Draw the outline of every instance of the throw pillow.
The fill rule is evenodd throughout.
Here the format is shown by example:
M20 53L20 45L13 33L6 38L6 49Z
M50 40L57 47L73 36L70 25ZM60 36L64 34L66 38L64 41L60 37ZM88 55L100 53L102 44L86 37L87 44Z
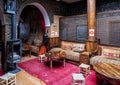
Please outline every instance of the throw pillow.
M54 51L54 55L58 57L60 56L60 51Z
M60 57L65 57L66 56L66 52L62 51L61 53L60 51Z
M85 45L83 44L74 44L73 47L73 51L77 52L81 52L81 51L85 50Z

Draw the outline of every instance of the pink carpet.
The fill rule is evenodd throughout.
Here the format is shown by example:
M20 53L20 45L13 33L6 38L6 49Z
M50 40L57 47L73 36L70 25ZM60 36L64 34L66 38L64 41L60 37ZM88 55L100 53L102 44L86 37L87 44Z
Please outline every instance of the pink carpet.
M50 69L49 67L49 63L44 63L46 62L40 63L39 63L37 58L27 61L19 63L18 66L26 71L30 74L34 76L35 76L40 79L46 83L46 85L71 85L72 79L72 73L78 73L78 66L72 65L74 64L66 63L66 65L67 66L63 67L62 63L58 62L53 62L53 69ZM91 74L87 77L86 78L86 85L96 85L96 75L94 71L91 71Z

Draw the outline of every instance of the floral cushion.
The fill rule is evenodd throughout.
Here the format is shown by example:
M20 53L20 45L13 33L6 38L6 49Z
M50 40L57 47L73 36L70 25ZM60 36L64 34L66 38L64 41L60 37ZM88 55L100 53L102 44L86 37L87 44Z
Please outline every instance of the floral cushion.
M61 51L60 53L60 57L66 57L66 52L65 51Z
M54 51L54 55L59 57L60 55L60 51Z
M63 44L62 47L62 49L67 50L72 50L72 46L73 48L72 44Z
M73 51L80 52L85 50L85 44L74 44L73 47Z

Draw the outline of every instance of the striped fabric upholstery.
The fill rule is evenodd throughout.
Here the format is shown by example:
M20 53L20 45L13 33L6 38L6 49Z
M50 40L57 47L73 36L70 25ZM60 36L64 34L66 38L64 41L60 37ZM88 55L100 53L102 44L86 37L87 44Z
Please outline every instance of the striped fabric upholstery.
M76 62L80 62L80 52L84 50L85 50L85 44L83 43L78 43L72 42L62 41L61 43L61 47L59 48L60 47L56 48L53 48L49 51L53 52L58 51L62 51L66 53L66 59L71 60Z
M116 64L119 65L120 65L120 59L112 58L110 58L102 56L95 56L90 59L90 64L93 65L97 63L103 62Z
M67 54L66 59L71 60L77 62L75 61L80 62L80 52L84 50L85 50L85 44L83 43L78 43L72 42L62 41L61 44L61 48L65 50L66 54Z
M80 53L67 50L66 53L67 54L66 59L72 60L75 61L79 61L80 59Z
M102 56L104 56L112 58L120 58L120 48L115 48L105 47L106 46L102 47Z
M49 51L53 53L54 52L59 51L67 53L66 54L66 59L73 60L74 61L78 61L79 63L80 59L80 53L79 52L75 52L70 50L65 50L61 48L59 48L55 47L57 48L53 48Z

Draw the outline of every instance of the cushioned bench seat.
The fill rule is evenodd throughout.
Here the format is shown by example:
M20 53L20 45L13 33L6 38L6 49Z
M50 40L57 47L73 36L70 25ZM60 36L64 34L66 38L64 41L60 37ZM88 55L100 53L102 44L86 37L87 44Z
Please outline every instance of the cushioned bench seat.
M90 60L90 64L93 65L97 63L103 62L116 64L119 65L120 65L120 59L118 58L111 58L100 56L94 56L96 57L92 57Z
M53 48L49 51L53 53L56 52L60 51L61 52L59 53L64 52L66 53L66 57L65 55L66 59L67 59L75 61L78 61L79 62L80 53L71 51L69 50L65 50L61 48Z
M67 55L66 58L67 59L79 62L80 60L80 53L67 50L68 51L65 51Z
M71 60L77 63L80 63L80 53L84 51L85 49L85 44L83 43L76 43L63 41L61 43L61 47L55 48L53 48L49 51L53 52L58 51L65 52L66 54L66 59Z
M105 46L101 46L101 54L93 57L90 59L90 64L94 65L94 64L102 62L108 63L112 63L115 64L120 65L120 48L116 47Z

